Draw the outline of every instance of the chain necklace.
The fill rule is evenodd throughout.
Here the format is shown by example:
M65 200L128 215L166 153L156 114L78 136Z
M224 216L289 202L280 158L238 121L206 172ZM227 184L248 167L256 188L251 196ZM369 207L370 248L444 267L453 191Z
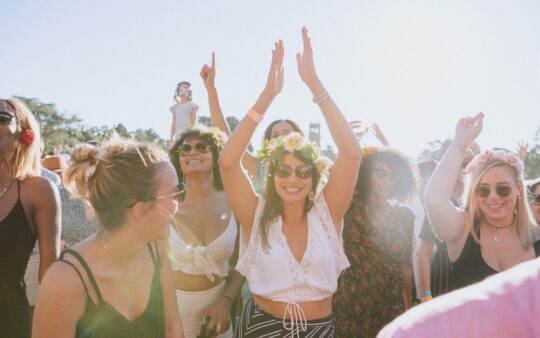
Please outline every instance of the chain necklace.
M0 198L1 200L10 188L12 185L14 181L15 180L11 180L8 184L0 193Z
M500 225L495 225L489 222L484 218L484 222L489 226L488 228L490 232L492 237L490 238L497 243L501 242L501 239L499 239L498 234L500 230L509 228L510 227L514 225L515 217L516 216L514 216L510 224L504 225L498 226Z

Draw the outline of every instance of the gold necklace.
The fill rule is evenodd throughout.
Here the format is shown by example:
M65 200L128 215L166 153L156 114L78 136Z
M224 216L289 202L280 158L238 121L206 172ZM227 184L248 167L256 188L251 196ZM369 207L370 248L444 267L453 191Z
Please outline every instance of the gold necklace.
M10 188L12 185L14 181L15 180L11 180L8 184L0 193L0 198L1 200Z
M111 254L107 244L108 240L105 237L105 232L106 231L102 230L98 232L98 236L97 237L99 238L100 242L104 249L106 254L117 268L119 270L122 272L126 272L128 266L123 264L122 264L115 259L115 257Z

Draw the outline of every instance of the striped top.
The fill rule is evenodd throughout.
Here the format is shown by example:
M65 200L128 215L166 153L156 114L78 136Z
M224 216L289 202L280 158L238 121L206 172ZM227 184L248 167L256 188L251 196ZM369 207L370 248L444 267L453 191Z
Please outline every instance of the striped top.
M192 102L188 102L183 104L182 103L178 103L174 105L170 108L171 113L175 116L175 139L177 140L182 132L191 126L191 113L193 110L198 111L198 105Z

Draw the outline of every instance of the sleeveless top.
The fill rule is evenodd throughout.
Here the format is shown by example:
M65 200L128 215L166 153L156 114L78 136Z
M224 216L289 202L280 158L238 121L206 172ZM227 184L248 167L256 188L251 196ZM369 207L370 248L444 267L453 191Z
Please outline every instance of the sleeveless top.
M187 245L178 232L171 226L169 240L171 265L173 271L181 271L189 274L198 275L206 275L210 281L215 281L215 275L223 277L228 276L229 270L229 258L233 255L237 236L238 228L234 217L231 215L229 223L226 228L213 242L206 246L201 245L193 246Z
M254 218L254 222L249 240L244 239L242 230L240 236L240 255L236 268L248 280L250 291L254 294L274 301L287 303L283 321L284 328L292 330L307 330L307 323L305 315L298 303L303 302L322 300L331 296L336 292L338 278L342 270L346 269L350 264L344 252L342 237L343 221L339 226L339 232L334 225L327 204L322 193L315 198L313 206L307 214L308 233L307 238L307 246L301 261L297 261L290 249L286 238L282 230L282 219L280 215L275 221L270 223L268 230L268 250L263 247L260 231L260 219L264 208L265 200L260 197ZM289 327L285 321L287 314L290 318Z
M449 281L449 292L472 284L481 281L487 277L499 272L489 266L483 259L481 251L481 246L474 239L470 233L469 233L460 256L454 263L450 262ZM534 243L535 256L540 257L540 239Z
M28 261L37 239L32 229L26 216L22 202L20 198L20 182L17 180L17 200L14 206L4 219L0 223L0 333L5 334L11 338L20 337L30 337L30 327L31 321L29 307L25 289L24 277Z
M133 321L129 320L112 306L104 300L94 277L88 265L79 253L71 249L65 249L58 260L73 267L78 275L84 287L87 296L87 300L84 313L77 323L75 337L80 338L114 338L119 337L142 338L154 338L165 337L164 305L160 277L160 271L161 263L156 243L155 246L155 253L150 243L148 249L154 264L154 270L148 303L143 313ZM89 280L91 285L87 286L78 268L70 262L64 259L65 254L70 253L81 265ZM94 303L89 295L88 287L91 287L97 296L97 304Z

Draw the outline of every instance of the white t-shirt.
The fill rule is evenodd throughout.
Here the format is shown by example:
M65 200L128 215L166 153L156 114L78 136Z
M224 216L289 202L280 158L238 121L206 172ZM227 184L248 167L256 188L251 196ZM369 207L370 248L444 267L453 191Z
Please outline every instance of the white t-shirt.
M177 140L182 132L191 126L191 112L198 109L198 105L192 102L188 102L183 104L182 103L178 103L174 105L170 108L171 113L175 116L175 139Z

